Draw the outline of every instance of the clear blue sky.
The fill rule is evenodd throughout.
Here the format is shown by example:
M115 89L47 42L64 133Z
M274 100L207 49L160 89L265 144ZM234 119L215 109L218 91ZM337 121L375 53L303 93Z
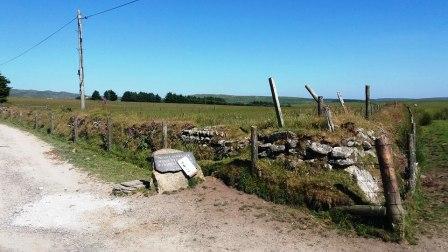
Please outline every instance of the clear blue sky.
M185 94L204 93L250 95L269 95L268 76L275 77L280 95L306 97L305 83L311 84L317 92L325 97L335 97L336 91L342 91L344 98L361 98L365 82L372 86L372 97L423 97L448 96L448 1L428 0L415 1L411 0L302 1L202 0L142 0L134 4L85 20L85 51L86 91L88 95L94 90L115 89L120 95L124 90L149 91L163 95L169 91ZM83 0L51 0L47 1L16 0L2 2L0 20L0 62L14 56L49 34L73 17L78 7L86 15L123 3L128 0L93 1ZM74 23L39 47L14 62L0 67L0 72L10 78L13 88L78 92L77 69L78 65L76 23Z

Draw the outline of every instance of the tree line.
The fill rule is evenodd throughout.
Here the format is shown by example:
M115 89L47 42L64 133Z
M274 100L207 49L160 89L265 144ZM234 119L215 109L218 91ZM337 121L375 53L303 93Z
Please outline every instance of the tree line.
M202 104L211 104L224 105L228 104L223 98L211 97L199 97L188 95L180 95L170 92L166 94L164 98L163 98L157 94L144 92L125 91L122 96L120 100L123 102L151 102L158 103L162 102L169 103L179 103ZM95 90L92 94L90 98L92 100L103 100L114 101L118 100L117 94L112 90L108 90L104 92L103 96L101 96L99 91Z

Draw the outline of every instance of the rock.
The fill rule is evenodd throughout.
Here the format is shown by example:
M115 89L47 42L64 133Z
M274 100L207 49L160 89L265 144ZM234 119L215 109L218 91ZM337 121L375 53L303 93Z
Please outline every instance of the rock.
M368 171L361 169L356 166L351 166L343 170L345 171L352 175L355 180L356 180L357 184L361 190L364 194L365 198L371 203L375 204L379 204L379 195L380 189L377 183L373 177Z
M325 163L324 166L325 169L329 171L331 171L333 169L332 165L331 165L327 163Z
M327 155L328 153L332 152L332 147L328 145L315 142L312 142L309 148L311 150L315 153L323 155Z
M295 149L288 149L288 154L294 155L298 153Z
M159 194L167 192L172 192L188 188L188 182L189 178L187 178L183 171L172 171L172 169L168 172L162 172L158 171L154 166L153 174L153 178L154 184ZM153 153L153 158L158 155L182 153L183 152L179 150L169 149L162 149ZM197 174L193 178L197 179L204 180L204 176L200 167L194 162L197 170Z
M271 152L276 153L284 152L286 148L284 145L271 145L269 148Z
M118 196L123 195L127 195L131 194L140 189L146 188L150 189L150 183L149 181L141 180L134 180L132 181L124 182L114 186L112 190L112 194Z
M293 149L297 147L298 141L297 139L288 139L287 141L287 145L288 149Z
M331 156L336 159L342 159L349 158L354 152L354 148L348 147L334 147L331 153Z
M266 143L264 144L260 144L258 147L259 151L262 152L266 150L269 150L272 145L272 143Z
M355 160L351 159L334 159L329 161L330 164L333 165L340 167L346 167L351 166L355 164Z
M264 151L260 153L257 155L261 158L264 158L268 156L266 152L267 151Z
M362 146L364 150L368 150L372 149L372 144L371 144L367 141L363 141L362 144Z
M354 147L355 145L355 141L353 141L349 140L349 142L348 140L346 145L349 147Z
M367 135L371 140L375 141L376 139L375 134L374 136L375 132L373 130L369 130L368 132L367 130Z

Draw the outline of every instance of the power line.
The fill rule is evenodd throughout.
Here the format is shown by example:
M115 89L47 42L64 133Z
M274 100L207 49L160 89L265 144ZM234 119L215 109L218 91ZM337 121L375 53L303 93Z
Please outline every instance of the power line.
M135 0L133 1L132 1L116 6L109 9L108 9L101 11L98 12L90 15L85 16L84 19L87 19L94 16L98 15L114 10L134 3L139 1L141 0Z
M0 66L1 66L5 65L19 58L40 45L45 42L70 24L75 20L78 18L76 17L75 17L69 21L62 26L54 32L49 35L42 40L32 46L16 56L13 57L1 63L0 62ZM84 16L83 19L87 19L91 17L95 16L114 10L134 3L139 1L141 0L132 0L134 1L127 2L123 4L92 14L93 15Z
M63 29L73 22L75 19L76 21L76 17L69 21L52 33L46 37L42 40L32 46L16 56L13 57L1 63L0 62L0 66L2 66L11 62L15 60L24 55L30 51L43 43L49 39Z

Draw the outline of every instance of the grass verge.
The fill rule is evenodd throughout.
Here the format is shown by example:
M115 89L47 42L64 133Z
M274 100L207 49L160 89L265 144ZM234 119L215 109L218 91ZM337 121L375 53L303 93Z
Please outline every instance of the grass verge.
M426 126L422 126L418 135L418 147L421 152L419 163L420 169L422 175L420 183L418 183L416 190L412 198L406 202L406 208L408 213L405 220L406 230L406 237L409 242L413 244L417 244L419 235L431 236L435 234L443 234L448 227L448 154L448 121L444 120L436 120Z

